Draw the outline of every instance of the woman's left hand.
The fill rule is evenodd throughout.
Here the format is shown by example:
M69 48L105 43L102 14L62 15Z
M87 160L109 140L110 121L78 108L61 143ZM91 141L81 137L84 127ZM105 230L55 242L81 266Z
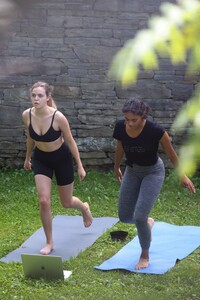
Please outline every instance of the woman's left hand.
M191 193L195 193L196 192L195 187L192 181L185 175L181 180L181 184L188 189Z
M78 175L81 182L85 177L86 175L86 173L83 167L81 166L79 167L78 168Z

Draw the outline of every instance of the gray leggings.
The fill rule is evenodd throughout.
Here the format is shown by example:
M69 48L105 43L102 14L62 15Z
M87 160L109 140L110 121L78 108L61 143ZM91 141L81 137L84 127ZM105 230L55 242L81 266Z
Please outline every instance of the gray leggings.
M119 203L118 207L119 217L120 221L126 223L135 224L137 228L138 234L139 239L142 250L148 250L150 246L150 240L151 234L150 229L147 223L148 216L151 210L162 187L165 175L165 170L164 166L163 161L159 158L156 164L151 166L139 166L134 164L133 167L126 167L121 185L119 196Z

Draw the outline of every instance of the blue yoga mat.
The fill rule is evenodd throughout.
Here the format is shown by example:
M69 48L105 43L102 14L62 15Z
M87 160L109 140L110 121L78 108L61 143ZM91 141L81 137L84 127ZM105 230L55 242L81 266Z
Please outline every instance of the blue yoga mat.
M93 223L89 228L85 228L83 224L83 220L82 216L73 216L57 215L53 220L53 230L54 248L50 255L61 256L63 261L76 256L82 251L93 244L98 237L100 236L108 229L120 220L117 218L109 217L105 217L93 218ZM43 228L40 228L21 245L20 247L6 255L6 256L0 259L0 261L9 263L10 262L21 262L21 253L35 254L39 254L40 249L44 246L45 242L45 237L44 233Z
M137 236L130 242L123 247L119 252L109 259L105 261L100 265L95 267L96 269L103 270L108 270L121 269L126 270L132 272L140 273L159 274L164 274L174 266L178 260L180 260L184 258L194 251L196 248L200 246L200 226L179 226L170 224L163 222L155 222L154 226L152 230L152 237L153 239L151 243L150 254L150 264L148 268L140 270L135 270L134 267L138 261L141 253L138 236Z

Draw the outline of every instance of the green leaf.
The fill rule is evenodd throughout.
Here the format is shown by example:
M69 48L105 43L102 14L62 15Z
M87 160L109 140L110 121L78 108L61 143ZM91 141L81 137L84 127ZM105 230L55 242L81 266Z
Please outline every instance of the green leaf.
M143 68L147 70L158 69L158 61L157 56L153 50L147 52L143 55L142 59L142 62Z
M169 22L179 25L179 26L183 24L183 18L184 12L183 8L180 7L182 6L177 6L176 4L168 3L169 2L164 2L163 4L162 2L160 9L163 14Z
M180 177L185 176L183 175L187 174L191 176L195 173L197 166L195 159L196 155L196 152L193 146L189 144L181 147L179 155L179 160L178 173Z
M170 56L173 64L181 63L186 61L186 57L185 38L183 34L179 29L174 26L171 26L170 31L170 37L169 44L170 42L169 51Z
M184 130L188 122L188 120L187 111L185 109L181 109L175 118L175 119L172 125L172 129L177 132L180 131Z
M121 75L121 80L122 86L126 87L127 86L128 86L136 82L138 71L137 67L131 66L127 67L126 67Z

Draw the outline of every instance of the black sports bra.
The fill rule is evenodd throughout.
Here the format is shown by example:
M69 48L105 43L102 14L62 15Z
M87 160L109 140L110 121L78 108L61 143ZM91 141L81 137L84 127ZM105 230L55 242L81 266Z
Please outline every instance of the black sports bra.
M51 124L48 130L45 134L41 135L38 135L34 130L31 123L31 108L29 111L30 120L29 129L29 134L32 139L39 142L50 142L54 141L60 137L61 136L61 132L60 130L58 131L55 130L52 125L54 120L55 114L57 110L55 110L55 111L52 118Z

